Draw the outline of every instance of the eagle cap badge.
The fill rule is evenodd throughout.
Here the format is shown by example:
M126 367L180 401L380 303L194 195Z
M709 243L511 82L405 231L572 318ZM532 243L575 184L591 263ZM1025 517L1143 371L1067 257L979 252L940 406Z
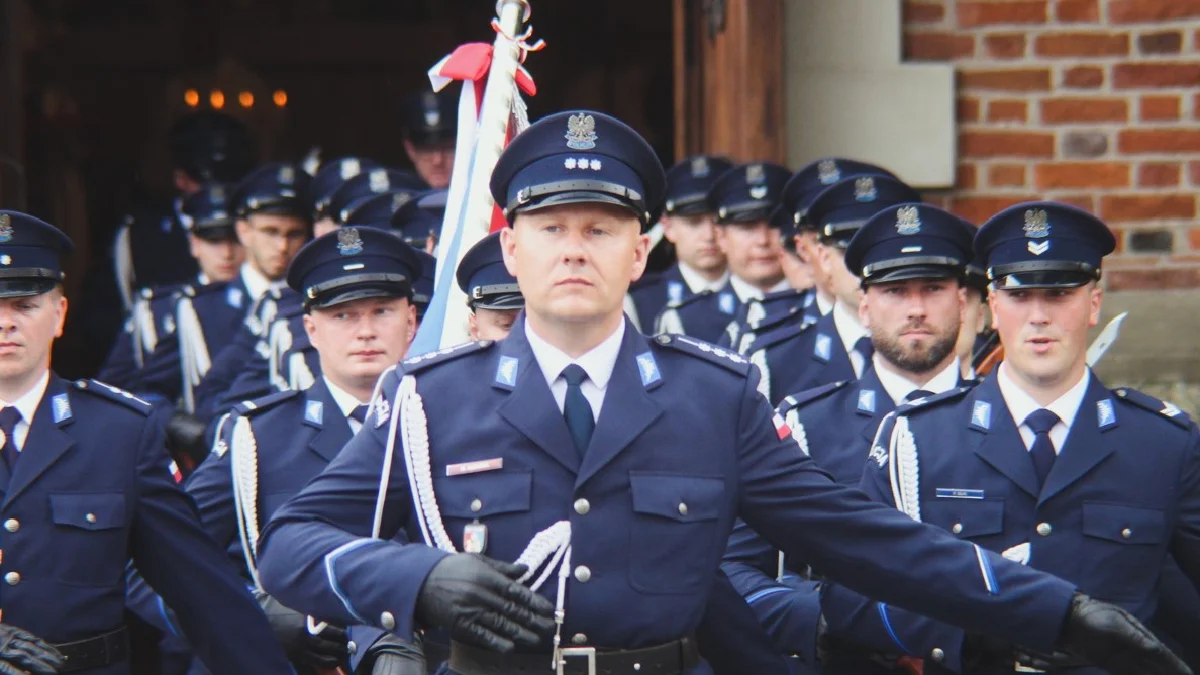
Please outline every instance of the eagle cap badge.
M581 112L570 116L568 120L568 128L565 137L567 141L567 147L577 150L585 150L595 148L598 137L595 130L595 120L592 115Z

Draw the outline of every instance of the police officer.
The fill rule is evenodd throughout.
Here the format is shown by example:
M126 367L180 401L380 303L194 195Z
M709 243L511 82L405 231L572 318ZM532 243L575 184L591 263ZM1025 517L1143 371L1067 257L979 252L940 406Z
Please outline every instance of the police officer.
M313 237L323 236L337 226L330 210L330 203L332 196L342 184L363 172L377 168L379 164L370 159L350 156L331 161L321 165L313 176L310 188L310 195L312 202Z
M719 291L703 293L666 308L658 318L656 333L681 333L714 343L718 341L730 322L735 320L739 305L752 298L759 298L768 293L787 289L787 283L780 265L778 231L772 230L768 219L790 174L785 167L769 163L750 163L727 170L713 184L707 196L709 207L716 213L717 243L726 258L730 274L728 284Z
M853 237L846 251L846 264L861 277L864 291L859 313L875 348L871 362L859 380L846 380L787 396L777 408L800 447L839 484L858 485L879 423L897 404L954 389L962 384L955 347L966 302L963 284L967 262L971 259L974 228L949 212L924 204L912 203L890 207L874 215ZM788 559L783 567L779 553L740 522L732 534L722 567L782 647L812 657L819 611L815 586L803 580L811 575L802 560ZM869 670L869 664L856 663L856 667Z
M404 101L402 113L403 142L406 153L417 173L432 189L448 188L455 159L455 144L457 135L458 107L457 95L447 89L440 92L424 91L412 94Z
M716 242L715 213L706 198L709 190L718 177L734 166L723 157L699 155L687 158L666 171L667 188L664 212L660 220L664 238L673 245L676 262L659 274L647 274L630 288L629 298L633 308L627 307L627 312L636 325L647 331L652 330L656 318L668 304L677 304L699 292L722 290L728 279L725 257Z
M1084 593L1119 605L1145 620L1154 614L1163 563L1171 552L1193 585L1200 581L1200 541L1193 523L1200 500L1200 451L1196 426L1175 407L1131 389L1108 390L1089 369L1086 358L1088 328L1097 324L1101 308L1101 259L1116 247L1112 232L1091 213L1056 202L1031 202L1003 209L980 228L974 249L984 257L993 286L988 302L1006 354L997 372L974 388L958 389L899 407L882 425L861 483L864 490L876 499L984 549L1071 581ZM826 589L823 603L831 632L878 650L925 658L925 672L1009 672L1030 668L1048 672L1098 673L1071 654L982 639L960 629L867 600L836 586Z
M392 228L397 231L403 240L415 248L430 254L434 254L443 219L446 193L444 190L431 190L420 193L397 208L393 214L391 221Z
M960 333L956 349L964 379L977 379L975 371L975 356L988 341L987 313L988 281L986 274L986 264L980 258L975 258L967 265L964 286L966 297L966 305L963 320L963 329ZM967 225L974 228L970 223L963 221Z
M335 226L345 225L353 221L354 211L366 201L383 194L402 194L406 197L411 197L423 191L424 187L419 179L409 172L381 167L377 167L364 172L342 183L331 196L327 208Z
M500 233L490 234L479 241L465 254L456 271L457 283L466 296L471 312L469 319L469 333L472 340L499 340L507 336L525 302L516 279L505 267L500 244Z
M1117 608L1076 595L1074 586L979 549L835 484L806 457L756 389L755 372L743 359L686 336L648 338L631 329L622 312L624 293L646 264L648 238L641 234L662 207L663 171L652 149L635 131L601 112L571 111L547 116L514 138L492 173L491 194L513 222L501 234L505 263L520 282L527 308L507 339L473 342L410 359L383 378L363 429L325 470L276 513L261 535L258 563L263 586L288 606L333 621L370 623L407 638L420 626L445 629L452 640L448 669L456 674L544 672L550 655L557 672L690 672L699 662L692 634L707 600L730 527L738 515L771 541L865 591L970 628L1045 649L1057 646L1099 661L1116 672L1186 672L1168 651Z
M858 309L861 293L859 277L846 266L844 258L846 246L857 231L873 214L889 206L920 201L920 195L900 181L882 176L860 175L844 179L828 187L811 204L805 216L820 228L820 243L816 248L815 262L834 290L836 299L831 311L809 326L800 324L758 336L750 350L750 359L761 371L760 389L771 402L778 403L786 395L838 381L858 378L869 364L873 351L867 329L859 322Z
M61 332L68 303L62 293L60 258L72 249L71 241L57 229L24 213L0 211L0 261L6 272L0 288L0 413L1 455L3 574L5 589L0 602L4 623L18 626L54 645L65 661L59 672L129 673L129 635L124 623L126 564L132 560L164 598L179 609L178 620L202 660L215 672L291 672L282 652L270 642L270 628L239 579L198 523L192 504L170 476L160 428L149 418L150 406L130 394L95 380L63 381L48 368L52 343Z

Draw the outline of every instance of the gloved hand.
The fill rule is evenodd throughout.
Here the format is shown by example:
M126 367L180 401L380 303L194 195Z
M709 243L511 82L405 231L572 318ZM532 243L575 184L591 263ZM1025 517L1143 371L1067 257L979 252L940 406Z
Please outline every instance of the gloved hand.
M1191 675L1189 668L1136 619L1122 608L1076 593L1058 640L1058 649L1083 659L1115 675Z
M444 628L453 640L498 652L509 652L518 644L532 648L554 632L553 604L515 580L526 572L526 566L501 562L476 554L452 554L440 561L429 573L417 597L415 617L422 625Z
M270 595L263 593L256 593L256 598L267 617L275 637L291 660L322 669L336 668L342 664L347 657L347 639L345 630L335 626L328 626L318 635L312 635L308 630L306 616L281 604Z
M391 633L385 633L373 644L367 650L356 671L356 675L426 675L428 672L420 638L416 635L410 643Z
M0 624L0 675L54 675L65 665L65 659L52 645L20 628L6 624Z

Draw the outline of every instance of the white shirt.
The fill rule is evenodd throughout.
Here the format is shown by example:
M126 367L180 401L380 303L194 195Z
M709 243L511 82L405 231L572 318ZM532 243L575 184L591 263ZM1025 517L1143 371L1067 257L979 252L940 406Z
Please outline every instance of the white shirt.
M816 293L816 301L820 315L827 315L832 310L834 303L832 299L826 297L825 293L818 290Z
M325 384L338 407L341 414L347 421L353 434L357 434L363 425L360 422L350 416L354 409L360 405L364 405L368 402L360 401L355 397L333 383L327 377L321 376Z
M741 303L751 299L761 299L766 293L773 293L790 289L788 282L784 279L765 291L732 274L729 279L730 285Z
M707 291L717 292L724 287L730 277L728 270L724 271L718 279L711 281L706 278L693 268L682 261L678 261L678 266L681 276L688 287L693 294L698 294Z
M272 282L247 262L242 265L240 275L245 286L251 297L251 303L262 297L272 287Z
M1035 438L1034 432L1024 422L1029 414L1043 407L1024 391L1007 372L1008 365L1002 361L997 374L998 386L1028 451ZM1056 454L1060 453L1065 443L1071 426L1081 405L1087 389L1090 371L1085 369L1084 375L1077 384L1045 408L1057 414L1060 420L1049 432Z
M861 337L869 337L869 331L862 326L856 314L851 312L841 301L836 301L832 309L833 321L855 373L856 377L861 377L866 364L862 355L854 350L854 346Z
M572 364L580 365L588 376L580 387L592 410L594 418L598 420L605 393L613 372L625 330L625 321L621 322L617 330L593 349L574 359L536 334L526 319L524 329L533 354L560 410L564 409L568 384L561 376L563 369Z
M923 386L919 386L888 367L879 353L875 352L872 359L876 375L893 402L898 405L903 402L909 394L919 389L927 391L933 394L939 394L957 387L960 373L960 361L956 358L944 369L940 371Z
M15 426L13 432L15 447L19 451L23 448L32 420L43 397L49 381L49 370L47 370L32 388L12 403L0 400L0 408L15 406L22 416Z

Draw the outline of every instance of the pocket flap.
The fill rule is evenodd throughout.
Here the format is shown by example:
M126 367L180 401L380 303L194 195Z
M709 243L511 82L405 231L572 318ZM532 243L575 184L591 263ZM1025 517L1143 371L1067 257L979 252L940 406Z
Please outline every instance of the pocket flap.
M635 472L631 472L630 477L634 512L669 518L681 522L692 522L717 519L720 513L725 489L725 479L718 477L697 476Z
M1085 502L1082 506L1082 528L1084 535L1126 544L1156 544L1163 542L1165 526L1163 510L1125 505Z
M923 520L930 524L936 525L962 538L970 538L998 534L1003 532L1004 520L1004 500L939 499L922 503Z
M474 518L503 513L529 511L531 507L532 471L507 471L503 472L487 472L457 476L445 479L442 483L445 487L438 495L440 509L447 517Z
M120 493L110 494L51 494L50 499L53 522L58 525L70 526L86 530L101 530L119 528L124 525L125 515L125 495Z

